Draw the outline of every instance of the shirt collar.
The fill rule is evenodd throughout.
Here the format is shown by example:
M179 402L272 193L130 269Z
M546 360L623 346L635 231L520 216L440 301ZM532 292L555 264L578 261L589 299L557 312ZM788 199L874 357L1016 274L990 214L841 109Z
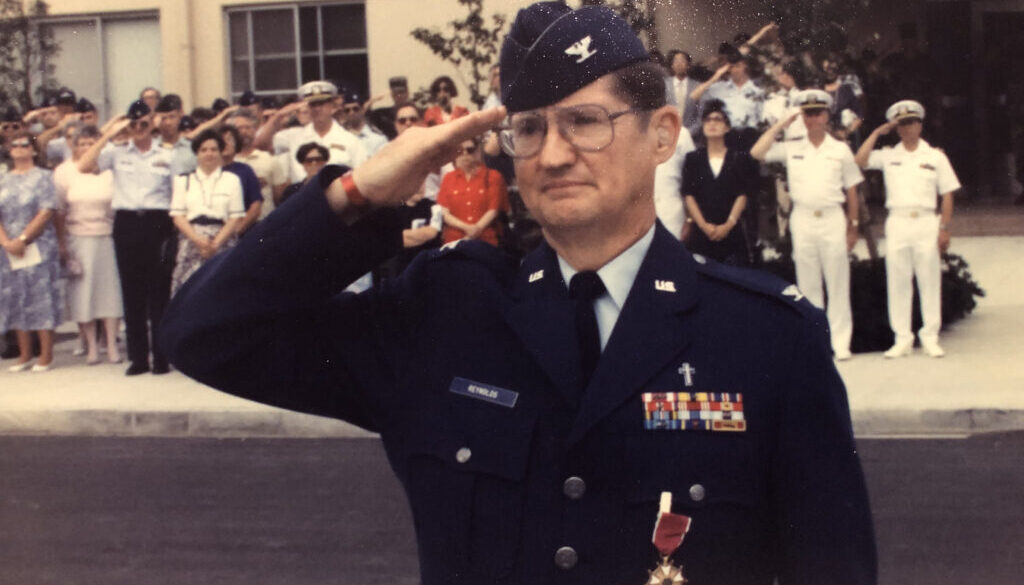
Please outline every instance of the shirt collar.
M195 170L196 175L198 179L202 182L206 182L212 179L218 178L223 171L221 167L209 174L204 173L201 169L197 166Z
M654 237L656 222L645 235L627 249L599 269L597 273L604 284L608 294L619 310L623 307L644 259L649 249ZM559 267L565 283L569 283L571 279L577 272L562 257L558 256Z
M896 147L904 154L911 155L916 155L925 152L932 147L922 138L919 138L919 142L917 148L912 152L907 150L902 141L899 142Z

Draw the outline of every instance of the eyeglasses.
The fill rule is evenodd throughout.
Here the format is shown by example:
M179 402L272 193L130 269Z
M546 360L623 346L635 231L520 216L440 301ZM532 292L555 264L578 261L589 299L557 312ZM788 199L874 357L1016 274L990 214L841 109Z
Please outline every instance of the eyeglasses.
M326 159L320 156L310 156L303 159L303 164L313 164L315 163L320 164L326 162Z
M898 121L897 124L900 126L908 126L920 122L920 120L916 118L905 118Z
M0 125L0 131L8 132L9 131L16 131L22 128L21 124L17 123L12 123L8 124L4 124Z
M585 104L576 106L547 108L554 116L559 135L579 151L594 152L604 149L614 141L614 121L621 116L642 111L641 109L631 108L610 114L603 106L593 104ZM548 118L541 109L510 115L506 125L500 129L500 139L503 150L509 155L519 159L532 157L541 151L549 126Z
M10 145L12 148L17 147L26 148L30 148L32 145L31 141L27 140L17 140L11 142Z
M132 129L144 129L149 128L150 124L148 120L132 120L128 126Z
M473 146L464 147L460 147L456 150L458 154L465 154L470 155L475 154L477 150L477 146L473 145Z
M396 123L405 124L411 124L419 122L421 119L417 116L410 116L408 117L400 117L396 118Z

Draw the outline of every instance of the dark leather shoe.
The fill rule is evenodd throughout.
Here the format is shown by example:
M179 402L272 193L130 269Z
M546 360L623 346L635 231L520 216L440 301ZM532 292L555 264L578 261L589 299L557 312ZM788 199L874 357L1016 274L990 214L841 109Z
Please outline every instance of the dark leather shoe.
M134 376L142 374L150 371L149 365L145 363L137 363L133 362L128 368L125 373L126 376Z
M154 362L152 369L152 373L155 375L159 375L166 374L170 372L170 366L166 363L158 362Z

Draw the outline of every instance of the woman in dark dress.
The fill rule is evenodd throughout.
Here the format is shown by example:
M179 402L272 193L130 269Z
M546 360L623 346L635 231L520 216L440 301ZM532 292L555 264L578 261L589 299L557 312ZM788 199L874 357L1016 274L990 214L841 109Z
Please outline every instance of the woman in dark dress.
M742 215L747 202L747 195L756 189L758 174L757 164L748 153L726 147L725 137L731 127L723 101L711 100L702 111L702 130L705 144L685 157L682 189L691 229L685 243L691 251L724 263L739 266L749 266L751 262L750 250L743 232Z

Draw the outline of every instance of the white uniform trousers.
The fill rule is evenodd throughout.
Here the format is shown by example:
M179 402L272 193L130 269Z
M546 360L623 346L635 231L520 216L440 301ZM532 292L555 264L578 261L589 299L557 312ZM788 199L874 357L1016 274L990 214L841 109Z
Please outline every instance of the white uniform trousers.
M890 209L885 225L886 245L885 257L887 276L888 310L890 326L896 337L895 344L913 344L912 317L913 278L917 279L923 325L918 333L922 343L937 343L941 322L941 270L938 237L940 218L932 209Z
M845 213L839 205L823 208L794 205L790 221L797 286L812 304L825 309L831 332L832 350L838 355L848 353L853 329L850 299L850 266L846 241L847 223ZM828 300L826 306L826 291Z

